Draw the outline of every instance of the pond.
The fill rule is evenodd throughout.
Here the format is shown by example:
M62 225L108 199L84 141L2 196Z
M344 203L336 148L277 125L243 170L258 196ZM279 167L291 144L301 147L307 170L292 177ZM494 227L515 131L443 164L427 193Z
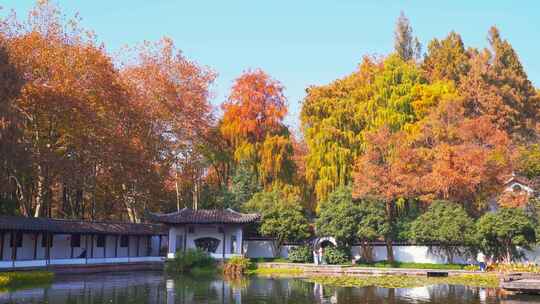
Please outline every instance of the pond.
M47 286L6 291L0 289L0 303L71 303L76 304L99 303L163 303L167 304L182 303L232 303L236 304L269 303L390 303L398 304L413 303L436 303L440 304L451 303L539 303L540 298L533 296L508 296L501 298L499 290L449 285L440 285L417 288L399 288L395 289L371 287L359 288L326 286L297 278L287 278L251 277L235 280L225 280L218 277L197 277L183 276L174 278L165 276L162 272L130 272L126 273L58 276L51 285Z

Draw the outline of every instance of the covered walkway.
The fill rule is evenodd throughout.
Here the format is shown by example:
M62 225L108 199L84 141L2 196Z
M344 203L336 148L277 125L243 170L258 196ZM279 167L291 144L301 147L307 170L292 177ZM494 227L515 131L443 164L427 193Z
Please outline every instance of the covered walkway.
M51 265L85 265L151 262L162 262L167 251L167 230L163 225L104 222L92 222L77 220L68 220L41 218L34 218L11 216L0 216L0 269L27 268L39 268Z

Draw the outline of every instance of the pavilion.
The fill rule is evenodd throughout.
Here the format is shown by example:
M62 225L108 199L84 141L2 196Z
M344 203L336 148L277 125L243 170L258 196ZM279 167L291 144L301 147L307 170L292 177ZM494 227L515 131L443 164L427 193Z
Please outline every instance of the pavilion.
M164 226L153 224L141 224L110 222L94 222L78 220L71 220L14 216L0 216L0 269L27 268L40 268L59 265L89 265L152 262L162 262L162 246L166 244L166 230Z
M185 208L176 212L165 214L148 214L150 220L164 224L169 228L168 236L169 246L167 257L174 258L176 252L184 252L188 249L192 249L198 248L208 252L214 259L227 259L234 256L243 255L246 251L244 247L244 241L243 234L245 226L259 220L260 216L257 214L243 214L230 209L196 210Z

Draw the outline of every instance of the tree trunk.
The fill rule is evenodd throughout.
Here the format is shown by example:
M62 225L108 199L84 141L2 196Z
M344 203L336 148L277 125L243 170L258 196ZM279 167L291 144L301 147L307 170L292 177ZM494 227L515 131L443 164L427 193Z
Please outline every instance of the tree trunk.
M193 195L193 209L196 210L198 209L198 199L199 193L198 184L198 178L195 178L194 182Z
M136 204L134 196L135 192L134 189L128 189L128 187L124 184L123 183L122 187L124 190L124 202L128 216L130 222L135 223L139 223L140 219L138 213L136 209Z
M387 239L385 240L387 252L387 259L388 263L394 263L394 259L393 246L393 240L391 239Z
M45 178L43 175L42 165L38 165L37 168L37 184L36 203L34 213L34 217L39 217L44 201L44 184Z
M281 250L281 246L280 242L274 241L272 243L271 241L272 247L273 255L275 258L279 258L280 256Z
M386 237L385 235L385 240L387 252L387 261L390 263L394 263L393 243L393 239L391 235L391 231ZM394 221L394 216L391 202L387 202L386 205L387 220L391 228L389 229L393 229Z
M362 252L361 257L362 255L362 260L369 263L373 261L373 252L372 248L367 241L362 241L361 245L362 249Z
M178 169L178 165L177 163L175 170L175 181L176 195L176 199L177 211L180 211L180 197L179 180Z

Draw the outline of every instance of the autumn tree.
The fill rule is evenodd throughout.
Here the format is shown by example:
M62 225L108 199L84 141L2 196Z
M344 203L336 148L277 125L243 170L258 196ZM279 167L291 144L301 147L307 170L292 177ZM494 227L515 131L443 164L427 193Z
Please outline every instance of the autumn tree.
M145 113L149 120L146 132L153 135L145 138L147 146L154 148L155 162L171 170L175 180L175 190L178 189L179 177L187 177L192 183L192 205L196 208L200 194L200 180L206 167L198 150L201 144L200 139L204 138L213 121L209 100L209 88L215 78L215 73L209 69L187 59L175 46L172 40L168 38L164 38L156 43L146 42L132 49L134 55L123 66L122 77L129 86L133 105ZM177 209L180 204L179 194L177 190ZM130 205L125 207L133 209Z
M428 79L433 82L439 80L450 80L457 84L462 77L466 75L469 69L469 54L466 50L461 37L458 33L451 31L447 37L441 40L435 38L429 43L426 56L422 63L422 68L425 72Z
M414 59L419 59L421 55L421 45L417 37L413 37L413 30L408 18L405 15L403 11L402 11L396 22L394 34L394 50L402 60L407 61Z
M470 70L466 77L461 80L460 93L465 97L468 116L487 115L497 127L511 134L513 138L523 141L530 140L536 136L534 129L538 119L540 104L536 91L526 74L517 54L509 42L501 37L499 31L496 27L492 27L489 32L488 39L491 48L474 54L471 59Z
M117 122L121 119L120 115L127 106L122 87L117 80L117 73L110 58L104 54L103 49L95 43L93 36L78 26L77 20L66 21L56 6L43 0L31 11L27 20L19 21L14 14L3 21L1 30L6 38L6 48L16 69L23 75L24 84L19 95L14 102L15 107L24 119L21 124L23 134L21 141L26 147L32 167L30 171L18 176L21 186L26 189L20 192L21 213L35 216L46 215L51 216L52 202L56 199L55 188L63 189L63 205L69 200L70 208L69 215L64 208L58 206L57 212L65 216L82 216L84 208L83 200L86 190L92 189L95 182L96 162L100 159L108 159L102 154L107 152L103 138L112 138Z
M289 133L282 121L287 111L286 99L283 93L283 86L261 70L252 70L243 74L235 81L228 99L222 106L224 112L220 128L224 138L232 143L235 160L251 166L256 175L260 185L267 188L274 183L291 183L294 173L293 148Z
M310 88L302 106L301 119L304 136L308 149L306 157L306 179L313 187L319 201L325 199L334 188L351 183L355 159L366 149L367 134L384 127L391 132L402 130L414 131L415 123L424 116L444 98L455 95L455 89L451 83L443 82L428 84L415 64L401 60L398 56L393 55L383 60L366 57L360 66L359 71L325 86Z
M27 165L29 156L20 140L22 136L21 127L24 118L14 103L15 99L20 93L21 86L23 85L22 78L11 61L6 46L5 38L1 36L0 41L0 141L0 166L2 174L0 174L0 205L4 206L3 211L4 214L13 214L17 208L17 201L24 199L24 192L22 176L28 176L20 171L29 169Z

